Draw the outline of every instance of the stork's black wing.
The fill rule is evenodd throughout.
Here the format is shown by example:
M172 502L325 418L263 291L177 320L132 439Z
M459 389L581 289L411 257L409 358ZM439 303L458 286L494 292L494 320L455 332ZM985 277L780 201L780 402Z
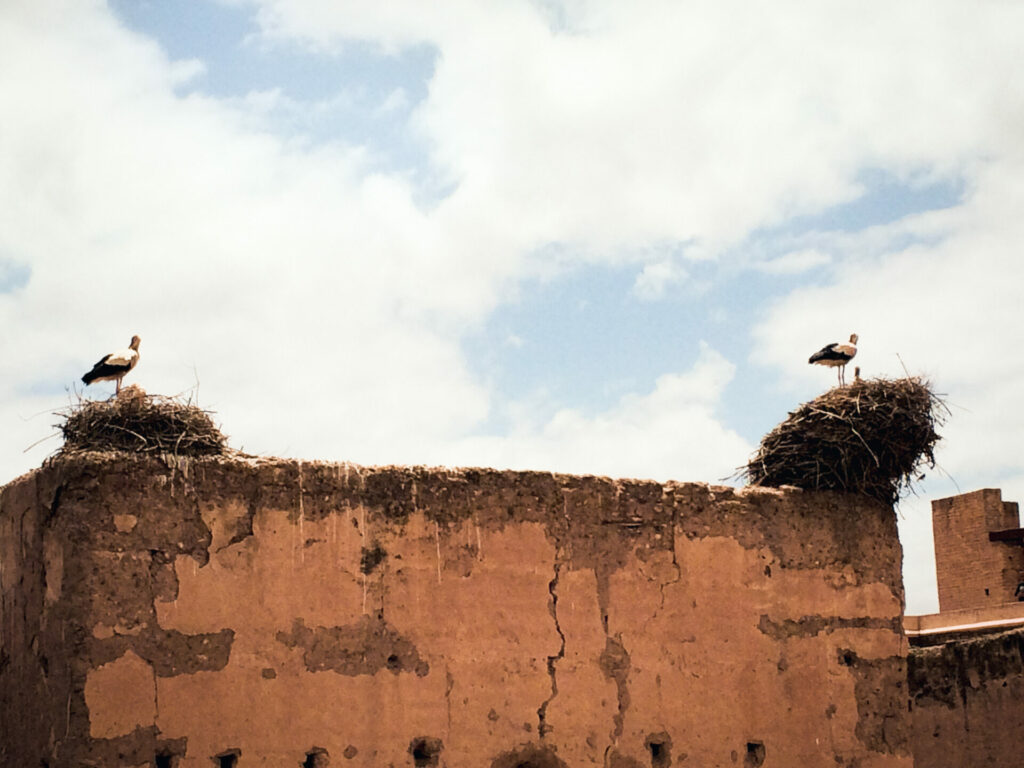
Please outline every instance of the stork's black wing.
M849 359L847 355L840 353L837 349L839 343L832 343L815 352L809 359L808 363L813 363L824 360L844 360Z
M106 378L114 377L124 374L131 370L131 365L127 364L111 364L107 362L112 356L112 353L105 356L95 364L92 370L83 375L82 380L87 386L94 381Z

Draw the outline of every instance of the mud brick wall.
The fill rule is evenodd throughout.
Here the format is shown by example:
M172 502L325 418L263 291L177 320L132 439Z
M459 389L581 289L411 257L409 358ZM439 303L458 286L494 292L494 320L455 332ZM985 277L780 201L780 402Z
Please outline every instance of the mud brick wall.
M0 765L67 767L291 766L548 768L701 766L911 767L902 616L901 556L892 509L849 496L496 471L358 467L277 460L214 460L174 463L111 454L56 462L4 487L0 498Z
M1021 703L1024 699L1024 631L1019 630L943 645L911 650L908 657L908 678L912 709L915 768L975 768L979 766L1018 766L1024 764L1024 714Z
M952 497L932 501L933 532L940 611L942 612L968 608L977 608L1014 601L1016 586L1024 575L1024 556L1020 545L989 541L989 532L1019 527L1018 505L1014 502L1003 502L999 489L985 489Z

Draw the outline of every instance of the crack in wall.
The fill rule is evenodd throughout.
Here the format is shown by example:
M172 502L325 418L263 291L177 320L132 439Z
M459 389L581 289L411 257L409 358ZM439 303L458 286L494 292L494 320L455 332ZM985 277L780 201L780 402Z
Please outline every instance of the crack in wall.
M53 492L53 497L48 507L49 516L40 522L46 524L48 523L57 516L59 505L60 507L61 498L66 486L65 482L58 482Z
M160 719L159 693L159 689L157 681L157 677L155 669L150 664L150 668L152 673L153 696L154 706L154 724L159 723Z
M669 537L668 548L671 554L671 561L675 574L675 578L667 582L663 582L660 586L660 602L658 610L655 615L661 612L665 605L665 590L668 586L678 583L682 580L682 572L677 557L675 536L676 538L676 534L678 514L678 509L673 508L673 518L672 523L669 527Z
M617 711L613 718L614 727L611 737L612 743L608 749L616 748L624 730L624 717L630 705L630 696L628 686L628 680L631 663L630 655L622 643L621 636L617 633L616 637L606 636L606 646L599 659L599 665L605 677L615 682L617 695ZM608 754L606 749L606 760Z
M538 734L541 739L554 728L546 722L548 708L558 694L558 688L556 676L556 670L557 662L565 656L566 639L558 619L557 610L557 604L558 600L557 591L562 565L557 554L554 569L554 577L549 583L549 593L551 597L549 611L554 621L556 631L560 639L560 645L558 653L554 656L547 656L547 668L551 683L551 694L541 705L537 710L538 718Z
M132 647L155 668L158 676L184 674L193 668L211 671L228 658L232 637L219 636L228 631L192 636L169 632L160 633L141 619L151 617L145 602L174 600L178 587L174 565L177 555L191 555L201 567L211 554L253 536L253 520L259 510L290 512L289 521L298 526L298 545L306 548L313 539L304 538L302 527L332 516L331 525L338 523L340 510L348 509L356 520L362 517L361 541L370 558L362 575L364 613L368 612L367 621L377 629L373 651L383 653L383 667L394 673L417 671L418 664L409 670L405 656L393 647L379 648L392 639L384 620L387 604L391 613L399 609L397 583L392 583L401 561L375 563L373 532L379 522L384 528L389 546L403 535L401 528L414 511L422 514L426 525L433 521L435 545L438 549L438 526L448 531L463 521L471 521L477 542L476 558L482 559L480 527L489 532L524 523L543 524L547 545L529 557L543 569L553 543L556 554L553 577L547 585L551 599L548 608L561 641L558 647L543 622L535 629L543 641L543 650L532 652L534 673L544 675L536 665L545 663L550 681L550 692L533 690L532 701L547 696L537 710L543 747L554 753L554 745L562 740L562 731L552 737L553 723L566 730L571 727L564 722L582 702L572 701L575 687L568 684L578 645L567 645L567 637L576 629L565 610L576 591L559 582L564 568L579 572L593 570L597 583L597 598L606 644L599 657L609 681L593 680L607 700L594 729L618 740L633 738L628 734L624 737L624 716L629 712L632 725L640 725L641 709L647 712L646 689L635 713L630 708L629 676L632 671L622 636L638 654L641 641L631 640L651 628L657 631L666 625L666 612L672 612L674 601L690 592L688 574L682 573L681 560L689 555L675 551L676 534L695 541L711 536L730 535L747 548L781 553L778 568L830 568L833 562L846 563L857 579L852 582L843 571L843 585L857 586L870 578L861 578L862 570L858 560L844 561L849 552L857 553L861 538L846 536L841 547L830 538L833 530L843 533L852 524L840 507L846 502L829 500L823 512L829 525L818 525L818 509L800 501L778 501L779 494L762 494L741 498L735 494L677 485L663 487L648 483L548 475L543 473L510 475L493 471L476 471L436 473L414 469L387 469L378 471L368 484L359 469L348 465L324 467L273 460L239 466L229 462L187 463L182 469L171 473L171 491L176 500L167 502L168 484L164 478L147 479L145 461L121 458L107 462L114 470L106 475L89 476L68 485L59 501L48 493L42 501L44 507L52 499L50 514L67 528L68 537L85 537L103 557L80 558L79 566L95 565L98 573L88 572L86 582L76 581L74 595L115 594L121 597L83 605L90 611L82 642L61 642L60 648L86 648L86 660L92 667L117 648ZM289 641L308 640L325 654L308 662L319 671L345 673L334 667L346 666L348 652L361 652L371 644L362 642L363 634L346 632L354 625L303 628L284 633ZM868 617L841 618L809 616L784 621L767 614L760 620L761 642L791 638L820 638L841 629L889 629L888 624L867 625ZM138 526L130 532L112 527L105 511L99 516L88 503L100 493L115 492L126 507L141 509ZM627 567L627 574L644 582L646 621L629 622L632 606L623 605L617 571ZM76 711L84 708L76 700L73 714L62 698L57 699L65 734L87 733L88 722ZM445 692L450 735L452 717L459 719L462 696L452 698L455 681L446 669ZM895 726L883 719L865 731L865 737L889 746L896 743L889 733ZM446 561L438 555L438 569L453 573L454 549L444 550ZM352 612L358 612L359 571L352 567L350 575L357 586L353 588ZM217 519L217 549L213 549L209 526L202 523L212 515ZM625 768L622 757L618 764L614 748L609 748L605 764ZM601 641L592 624L592 608L588 602L588 637ZM613 710L608 683L614 680L618 699L618 710ZM716 493L735 498L723 512L717 502ZM638 659L638 676L650 672L647 659ZM796 521L793 526L773 522L782 513ZM151 595L132 586L130 582L151 583ZM351 537L361 566L363 551L356 536ZM554 715L549 707L561 691L564 697ZM672 601L668 601L667 587L684 582L674 595ZM536 587L545 588L533 581L533 611L538 610ZM812 533L809 545L804 542L804 520ZM581 661L593 670L594 652ZM88 634L90 627L99 627L104 636ZM21 525L40 524L38 520L24 518ZM171 706L165 692L162 703L165 711ZM875 573L867 563L862 572L869 575ZM612 585L616 591L614 604L609 600ZM548 657L546 653L554 644L558 652ZM609 719L614 713L614 729L608 731ZM425 561L427 578L431 578L429 559ZM188 653L189 662L182 663L180 653ZM13 609L5 596L4 612ZM558 598L563 600L562 613L558 614ZM614 489L614 499L608 499L608 489ZM296 483L300 487L297 501L294 494ZM759 615L753 614L750 624L756 623ZM848 515L862 525L861 517ZM562 682L556 679L561 666ZM78 609L78 602L66 610ZM531 579L537 578L531 566Z
M382 563L376 571L377 575L377 586L379 590L379 603L377 613L377 617L380 622L386 624L385 616L386 614L386 604L388 593L387 576L390 570L385 554ZM367 584L368 574L363 572L364 584L364 590L373 586ZM365 612L365 590L364 592L364 614Z
M454 687L455 680L449 668L446 665L445 674L446 684L445 695L447 722L447 730L446 737L450 743L452 732L452 714L451 693Z
M674 523L668 527L668 550L671 554L671 565L674 572L674 577L666 581L664 580L659 582L659 603L658 607L644 623L641 628L642 633L646 631L649 624L657 619L665 608L666 602L666 589L670 586L682 582L682 570L677 558L677 554L675 544L676 527Z
M254 522L259 506L258 492L246 499L246 512L235 521L235 529L228 541L216 549L215 554L223 551L234 545L242 542L251 537L255 537L254 526Z
M298 541L305 542L304 529L305 516L304 503L303 461L299 460L297 467L298 489L298 519L297 523L298 531ZM305 562L305 547L300 550L300 558L301 562ZM292 558L294 562L295 546L295 538L293 534L292 541Z

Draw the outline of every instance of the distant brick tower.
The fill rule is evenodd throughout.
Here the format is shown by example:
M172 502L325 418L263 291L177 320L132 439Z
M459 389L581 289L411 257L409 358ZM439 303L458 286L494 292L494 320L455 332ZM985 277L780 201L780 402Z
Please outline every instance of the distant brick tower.
M984 489L931 502L940 612L985 607L1016 601L1015 590L1024 572L1024 532L1021 528L1017 502L1003 502L1000 489Z

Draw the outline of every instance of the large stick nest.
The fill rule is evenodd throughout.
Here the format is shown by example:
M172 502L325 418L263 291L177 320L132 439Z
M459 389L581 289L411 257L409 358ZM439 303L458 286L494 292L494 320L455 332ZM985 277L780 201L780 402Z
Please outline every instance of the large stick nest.
M213 423L208 412L180 398L147 394L135 385L122 390L116 397L103 401L83 400L56 414L64 419L58 426L65 441L59 453L66 454L87 451L121 451L135 453L163 453L181 456L204 456L226 454L226 437Z
M741 473L753 485L777 487L787 485L816 490L833 490L863 494L892 504L913 487L925 467L934 467L934 446L940 438L935 429L943 423L949 410L924 380L915 377L895 380L882 379L858 380L847 386L834 388L790 413L788 418L762 439L759 449Z

